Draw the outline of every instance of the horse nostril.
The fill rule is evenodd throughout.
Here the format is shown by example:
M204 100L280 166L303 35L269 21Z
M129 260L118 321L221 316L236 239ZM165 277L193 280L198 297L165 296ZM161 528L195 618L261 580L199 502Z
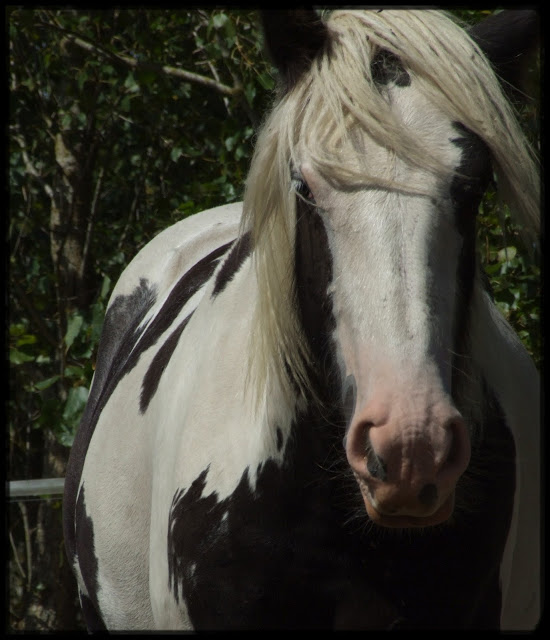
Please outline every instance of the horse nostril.
M471 451L468 431L465 421L460 418L454 418L447 427L450 433L451 440L446 458L443 466L441 470L443 475L449 473L457 475L461 475L466 468L469 462Z
M367 469L372 478L375 478L384 482L387 478L387 466L383 459L376 454L370 446L367 449Z
M461 428L457 423L451 423L449 428L451 432L451 436L452 438L448 454L445 463L446 465L450 465L454 464L457 460L459 456L460 452L460 440L457 434L457 429Z
M425 506L429 507L437 503L438 497L438 491L436 485L432 483L428 483L419 491L418 498L419 502Z

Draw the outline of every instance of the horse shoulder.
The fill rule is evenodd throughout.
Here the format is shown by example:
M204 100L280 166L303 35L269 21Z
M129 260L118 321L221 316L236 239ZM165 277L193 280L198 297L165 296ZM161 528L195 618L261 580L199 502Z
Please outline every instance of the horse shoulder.
M181 312L198 298L191 300L192 292L202 290L202 286L237 235L241 209L240 202L208 210L175 224L159 234L140 251L125 270L113 290L105 318L90 395L72 451L67 474L67 516L76 519L74 524L67 522L67 530L73 555L82 563L96 568L87 572L89 584L83 589L100 607L105 620L113 628L147 627L153 619L149 604L148 571L151 476L151 440L154 429L144 409L143 386L156 355L170 336ZM120 590L119 585L129 580L133 583L132 595ZM83 542L86 535L94 540L93 548L86 549ZM193 286L185 288L189 272ZM147 402L154 393L154 387L148 391ZM197 271L196 267L202 263L207 266Z
M177 222L159 233L140 250L124 270L113 291L109 305L118 295L127 295L139 285L141 279L145 279L157 286L163 284L170 287L171 283L201 259L223 244L236 237L242 209L242 202L237 202L216 207L193 215Z

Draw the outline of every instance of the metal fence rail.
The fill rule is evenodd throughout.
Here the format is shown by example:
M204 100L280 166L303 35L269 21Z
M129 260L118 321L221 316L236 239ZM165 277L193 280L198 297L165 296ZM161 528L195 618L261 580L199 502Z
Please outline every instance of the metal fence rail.
M23 498L36 497L40 497L61 496L63 493L65 478L48 478L44 479L28 480L7 481L7 494L9 500L19 500Z

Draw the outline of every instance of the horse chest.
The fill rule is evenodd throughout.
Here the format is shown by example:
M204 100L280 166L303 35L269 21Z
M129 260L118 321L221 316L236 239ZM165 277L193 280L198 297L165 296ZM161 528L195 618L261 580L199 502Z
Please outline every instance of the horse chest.
M341 527L343 519L350 516L350 505L361 498L343 483L331 482L316 464L297 467L300 459L288 459L280 466L269 460L258 472L253 490L245 473L234 493L219 501L214 494L203 496L206 472L176 501L171 516L169 555L171 588L178 602L185 600L191 625L196 629L233 628L390 628L489 627L498 625L501 602L498 568L511 516L511 501L504 496L512 495L514 482L513 445L509 437L500 443L509 451L489 465L482 483L475 488L479 499L469 512L459 513L453 523L430 531L404 536L364 525ZM494 445L496 425L488 425L488 436ZM481 446L477 455L487 457L486 445Z

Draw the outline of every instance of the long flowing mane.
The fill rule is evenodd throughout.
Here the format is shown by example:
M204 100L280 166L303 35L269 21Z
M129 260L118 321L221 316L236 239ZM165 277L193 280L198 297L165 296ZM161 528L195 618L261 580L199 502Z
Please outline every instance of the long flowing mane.
M358 134L367 136L410 164L431 172L445 170L437 156L395 117L372 77L371 65L378 52L385 50L398 57L416 86L445 113L478 135L490 149L498 189L531 243L537 238L539 225L539 183L537 163L513 112L487 59L465 30L445 13L431 10L341 10L332 12L327 22L331 45L319 53L311 68L273 108L259 133L245 190L242 230L251 230L259 289L255 312L255 332L252 336L250 376L258 401L275 377L289 396L294 393L285 371L290 371L303 392L311 392L308 373L310 358L297 316L293 274L296 213L296 195L292 188L291 167L299 149L305 149L315 169L337 187L368 185L385 189L416 190L412 186L395 184L389 176L374 175L354 144Z

